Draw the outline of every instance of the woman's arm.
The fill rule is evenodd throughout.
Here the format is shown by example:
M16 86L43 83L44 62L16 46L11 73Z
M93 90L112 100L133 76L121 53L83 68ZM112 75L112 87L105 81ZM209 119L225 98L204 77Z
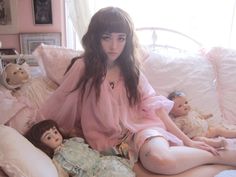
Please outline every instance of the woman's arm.
M198 141L194 141L192 140L179 129L171 119L168 114L164 107L162 107L156 110L156 112L157 116L163 121L168 131L176 136L183 141L183 143L187 146L193 147L206 150L214 154L214 155L218 155L218 151L214 148L210 146L203 142Z

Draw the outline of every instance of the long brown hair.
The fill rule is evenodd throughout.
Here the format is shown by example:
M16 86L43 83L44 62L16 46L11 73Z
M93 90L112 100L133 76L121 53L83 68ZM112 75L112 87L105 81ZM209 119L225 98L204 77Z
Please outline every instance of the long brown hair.
M26 132L25 137L35 146L40 149L44 152L51 158L52 158L54 153L54 149L51 148L46 145L42 142L41 143L41 138L44 133L48 130L54 127L56 127L56 128L62 136L64 138L69 138L61 132L58 126L58 124L54 121L50 119L48 119L39 122L35 124Z
M136 105L140 100L140 94L138 90L139 74L139 62L136 56L136 50L138 47L137 39L134 30L134 26L130 17L126 12L119 8L115 7L108 7L100 10L93 16L89 25L86 33L82 39L82 44L85 51L83 55L85 63L85 71L82 77L78 83L76 89L80 87L82 88L82 98L83 98L87 84L91 79L91 83L88 94L94 86L96 93L96 98L99 99L100 93L100 87L106 75L107 71L107 57L103 50L100 42L103 34L115 32L124 33L127 35L126 42L124 49L120 56L117 58L116 62L119 66L124 79L126 90L127 96L130 105ZM67 69L67 71L71 68L74 62L81 57L73 59L71 63Z

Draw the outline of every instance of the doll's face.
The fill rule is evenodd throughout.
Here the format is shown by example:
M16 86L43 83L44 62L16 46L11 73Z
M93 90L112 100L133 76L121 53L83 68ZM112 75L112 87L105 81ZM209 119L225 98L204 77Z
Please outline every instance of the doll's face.
M173 99L174 103L174 105L170 113L176 118L180 116L183 116L187 115L190 110L191 109L185 96L177 96L177 97Z
M6 75L7 73L6 81L8 84L14 86L12 85L17 85L22 84L28 81L29 77L28 73L26 71L21 65L16 64L12 64L6 67L8 68L5 69Z
M54 128L51 128L45 132L43 134L40 140L43 143L49 147L53 149L55 149L62 144L63 138L59 131L58 131L56 127L52 127Z

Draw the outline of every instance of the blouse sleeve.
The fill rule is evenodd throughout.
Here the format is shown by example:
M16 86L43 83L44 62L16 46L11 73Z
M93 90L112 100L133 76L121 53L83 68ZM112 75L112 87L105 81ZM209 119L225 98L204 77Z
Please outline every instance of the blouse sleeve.
M59 125L61 127L68 130L74 128L74 126L79 119L79 102L80 94L79 90L75 89L80 79L84 72L84 64L83 59L80 59L75 62L70 70L65 75L61 84L47 100L42 106L39 110L42 117L48 119L46 118L54 119ZM77 125L78 128L81 125ZM68 121L68 117L69 119L71 121Z
M172 101L161 95L158 95L152 87L144 75L141 72L140 76L139 87L141 95L141 110L145 112L146 113L153 115L157 109L162 108L162 107L165 108L168 113L169 113L173 106L173 101Z

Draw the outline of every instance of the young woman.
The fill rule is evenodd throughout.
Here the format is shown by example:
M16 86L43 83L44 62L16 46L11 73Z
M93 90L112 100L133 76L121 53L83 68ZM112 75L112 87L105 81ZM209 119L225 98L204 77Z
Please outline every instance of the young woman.
M92 18L87 31L82 40L84 50L84 54L80 57L73 59L68 69L61 85L50 98L40 111L45 118L56 117L55 121L66 130L77 128L92 148L101 151L108 151L115 147L118 149L125 144L127 151L126 155L135 162L139 159L144 167L154 173L171 174L175 174L203 164L216 163L236 165L236 158L232 158L236 151L218 151L204 142L194 141L187 137L173 122L168 115L173 105L173 102L162 96L156 94L154 90L140 70L137 52L138 47L135 35L133 24L128 14L120 8L112 7L107 7L98 11Z
M48 119L49 120L44 120L32 126L32 127L25 135L28 140L37 147L46 153L50 157L58 163L70 176L79 177L91 177L95 176L104 177L136 177L132 170L132 166L129 161L120 157L114 156L103 156L97 151L93 150L89 148L88 144L85 144L83 139L78 137L66 138L61 132L56 122L52 120Z

